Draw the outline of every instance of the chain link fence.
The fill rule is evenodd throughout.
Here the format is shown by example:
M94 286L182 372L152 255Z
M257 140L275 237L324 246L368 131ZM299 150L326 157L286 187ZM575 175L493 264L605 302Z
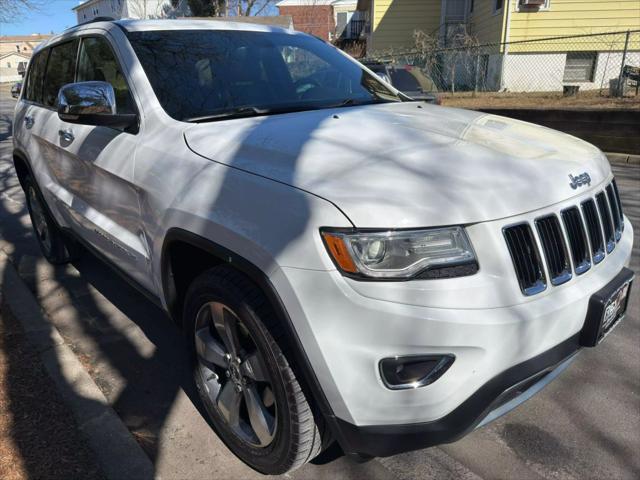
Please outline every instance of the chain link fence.
M458 38L448 39L447 45L458 45L443 48L434 43L415 41L418 46L414 49L402 52L385 52L371 55L369 60L384 61L417 66L430 76L441 91L461 92L560 92L567 97L586 90L592 95L613 97L638 96L638 85L640 78L640 30L573 36L562 36L495 44L477 44L472 37L463 32Z

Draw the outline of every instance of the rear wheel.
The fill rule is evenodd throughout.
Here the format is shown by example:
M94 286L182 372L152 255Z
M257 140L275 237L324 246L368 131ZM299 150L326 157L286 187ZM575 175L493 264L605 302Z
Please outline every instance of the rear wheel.
M214 267L197 278L190 287L185 302L185 320L194 360L194 375L199 392L210 418L218 433L232 451L246 463L258 471L268 474L281 474L299 467L320 453L323 445L321 434L323 423L320 418L316 418L277 340L283 335L278 322L261 291L241 274L227 267Z
M72 261L75 256L76 251L76 247L72 240L65 236L52 217L45 205L42 197L36 185L31 176L26 176L23 183L26 197L27 205L34 231L41 250L45 258L52 264L63 264Z

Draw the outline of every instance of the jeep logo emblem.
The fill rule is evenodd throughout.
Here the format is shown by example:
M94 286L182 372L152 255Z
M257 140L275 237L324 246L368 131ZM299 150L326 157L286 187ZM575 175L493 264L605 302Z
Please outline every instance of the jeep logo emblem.
M588 185L590 186L591 182L591 179L588 173L585 172L576 176L569 174L571 188L575 190L576 189L581 186Z

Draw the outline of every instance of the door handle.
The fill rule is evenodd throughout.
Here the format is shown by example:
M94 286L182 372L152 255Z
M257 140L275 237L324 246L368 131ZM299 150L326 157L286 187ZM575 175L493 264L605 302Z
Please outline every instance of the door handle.
M26 128L28 129L32 128L34 124L34 120L33 116L29 115L25 115L24 120Z
M73 132L69 129L64 130L60 129L58 133L61 139L69 143L73 141L75 137L74 138Z

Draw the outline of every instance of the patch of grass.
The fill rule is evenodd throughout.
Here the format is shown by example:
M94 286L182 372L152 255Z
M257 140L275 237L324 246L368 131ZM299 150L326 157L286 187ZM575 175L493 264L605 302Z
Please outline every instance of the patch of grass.
M448 93L440 93L443 105L454 107L471 109L494 108L572 109L623 109L640 110L640 96L628 96L623 98L607 97L599 91L585 91L569 97L564 97L561 92L534 92L530 93L500 92L479 92L475 94L471 92L463 92L454 94Z

